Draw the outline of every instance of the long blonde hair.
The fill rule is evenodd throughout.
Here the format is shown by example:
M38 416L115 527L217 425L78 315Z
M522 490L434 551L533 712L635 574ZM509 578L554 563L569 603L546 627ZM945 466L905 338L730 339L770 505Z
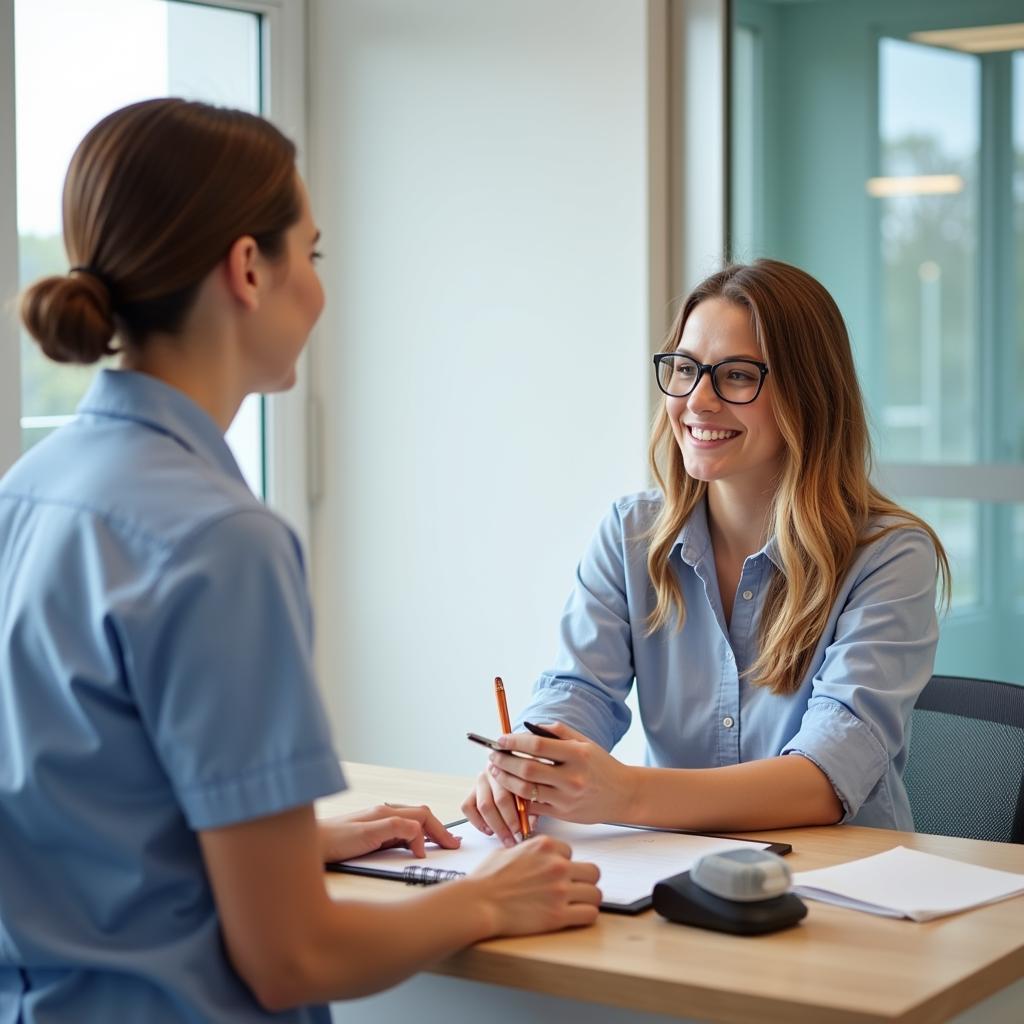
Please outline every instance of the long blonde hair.
M732 265L707 278L685 299L662 350L675 351L690 313L703 301L717 296L749 311L756 340L771 370L775 416L784 442L783 462L770 515L782 568L771 579L759 626L760 654L749 670L750 681L781 695L796 691L808 670L844 578L859 548L903 527L916 526L927 532L934 546L946 602L950 591L950 569L942 543L929 525L879 492L870 482L871 450L866 418L847 331L839 309L824 287L801 269L765 258L748 265ZM668 624L675 614L677 630L685 622L685 604L670 554L681 528L706 494L707 484L688 475L663 403L654 421L649 451L651 468L665 501L651 530L647 564L657 601L648 621L649 634ZM898 520L869 533L871 521L882 515Z

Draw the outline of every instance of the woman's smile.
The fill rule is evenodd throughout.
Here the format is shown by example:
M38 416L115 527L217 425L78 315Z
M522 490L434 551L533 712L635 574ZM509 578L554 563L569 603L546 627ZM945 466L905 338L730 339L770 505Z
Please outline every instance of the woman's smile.
M742 431L725 428L682 422L682 426L685 434L693 444L701 448L710 448L719 446L738 437Z

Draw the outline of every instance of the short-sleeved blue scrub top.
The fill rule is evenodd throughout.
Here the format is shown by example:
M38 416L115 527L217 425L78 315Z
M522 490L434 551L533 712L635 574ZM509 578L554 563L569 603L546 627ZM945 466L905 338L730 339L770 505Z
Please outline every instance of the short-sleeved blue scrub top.
M184 394L144 374L101 370L73 421L30 450L0 482L0 1023L83 1021L329 1021L326 1006L275 1015L264 1012L228 960L195 832L279 813L345 787L313 676L311 612L300 545L288 526L252 497L216 423Z

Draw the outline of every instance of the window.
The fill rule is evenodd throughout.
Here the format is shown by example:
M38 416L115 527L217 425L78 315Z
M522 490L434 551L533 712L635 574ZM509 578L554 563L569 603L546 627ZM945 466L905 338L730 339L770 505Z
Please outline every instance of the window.
M885 361L881 398L882 416L880 441L890 461L964 462L980 455L979 406L977 389L978 333L974 328L978 313L978 220L981 73L977 56L883 37L879 44L879 175L868 182L879 226L880 290Z
M971 463L981 457L983 428L979 360L982 347L979 323L979 204L981 169L981 66L978 56L892 38L882 38L878 45L878 175L866 182L878 231L880 334L884 371L871 397L880 413L876 440L886 461L896 463ZM980 605L982 517L975 501L920 499L906 502L941 534L954 568L953 609L960 610Z
M64 176L75 146L89 128L105 114L130 102L161 95L177 95L261 113L261 16L254 12L169 0L93 0L87 5L74 0L15 0L17 207L19 288L44 274L66 272L67 264L61 237L61 194ZM48 361L24 334L21 341L21 436L24 450L71 417L96 369L59 366ZM250 395L226 435L246 479L257 496L265 493L262 399Z
M964 24L978 15L969 4L942 15L929 0L864 0L857 4L793 4L764 0L735 0L733 9L730 239L735 257L773 256L806 268L830 288L847 320L869 409L881 487L927 520L938 532L949 553L954 575L953 610L943 624L936 671L1023 681L1024 583L1024 286L1024 53L1010 23L1021 21L1014 0L992 0L984 11L988 24L1004 20L979 48Z

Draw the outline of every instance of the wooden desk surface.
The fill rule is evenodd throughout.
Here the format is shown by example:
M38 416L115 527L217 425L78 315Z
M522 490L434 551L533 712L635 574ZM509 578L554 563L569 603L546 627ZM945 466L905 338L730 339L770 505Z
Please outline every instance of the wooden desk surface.
M651 911L632 917L602 913L592 928L534 937L490 940L449 958L435 969L436 973L661 1014L733 1022L862 1024L881 1021L936 1022L945 1020L1024 976L1024 896L927 923L884 918L808 900L809 915L798 927L768 936L743 938L672 924ZM753 837L792 843L789 865L797 872L877 853L898 845L1024 874L1024 846L843 826L746 834ZM356 764L345 765L351 791L320 803L318 812L347 811L384 801L428 803L443 821L457 819L470 782L467 778ZM387 901L408 896L410 889L392 881L331 874L328 883L335 897Z

